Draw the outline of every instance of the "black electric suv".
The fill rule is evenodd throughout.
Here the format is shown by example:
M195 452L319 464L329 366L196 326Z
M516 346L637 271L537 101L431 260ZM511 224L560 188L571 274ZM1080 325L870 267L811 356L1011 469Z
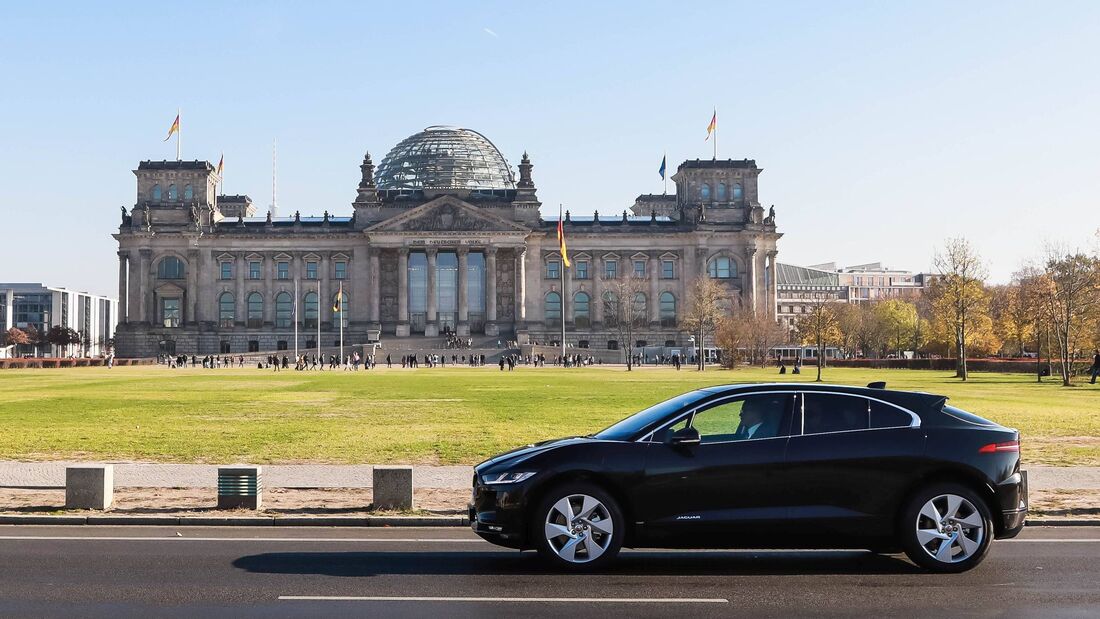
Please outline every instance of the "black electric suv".
M472 530L490 542L511 548L532 549L563 569L592 569L611 561L622 548L862 548L885 553L904 551L915 564L939 572L962 572L981 563L993 539L1014 537L1023 527L1027 511L1027 476L1020 466L1019 433L947 404L944 396L889 390L878 382L867 388L800 384L729 385L700 389L661 402L594 434L533 444L489 459L476 467L469 513Z

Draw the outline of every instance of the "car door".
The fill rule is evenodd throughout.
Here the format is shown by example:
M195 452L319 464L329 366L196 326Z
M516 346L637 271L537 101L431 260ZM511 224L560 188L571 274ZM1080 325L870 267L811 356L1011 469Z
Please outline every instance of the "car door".
M885 535L891 532L901 496L921 464L924 452L924 435L919 426L919 418L908 410L875 398L846 393L805 391L800 397L795 416L795 429L788 445L783 483L791 491L790 516L792 520L813 520L813 525L801 529L808 532L854 536Z
M637 494L638 517L645 535L653 543L674 546L711 546L738 545L740 539L749 537L785 518L787 500L782 487L776 484L790 432L795 393L788 391L736 395L715 399L686 414L674 423L656 432L646 451L645 475ZM670 432L689 425L699 431L700 443L693 445L673 445L664 440Z

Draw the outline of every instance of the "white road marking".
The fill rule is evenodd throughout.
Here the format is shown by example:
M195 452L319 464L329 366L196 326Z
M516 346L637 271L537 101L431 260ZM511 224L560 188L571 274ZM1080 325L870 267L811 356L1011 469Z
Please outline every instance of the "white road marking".
M1014 539L998 540L994 543L1018 543L1022 542L1041 543L1100 543L1100 538L1086 538L1082 539L1064 538L1051 538L1047 539L1039 538L1033 538L1019 539Z
M473 602L484 603L488 602L499 603L595 603L642 604L687 603L695 604L716 603L723 604L728 603L728 599L720 598L573 598L551 597L430 597L400 596L279 596L278 600L289 601L360 601L383 602Z
M270 542L327 542L334 543L387 542L410 543L488 543L480 539L414 538L301 538L239 537L192 537L104 536L0 536L0 541L7 540L62 541L68 540L85 541L191 541L214 542L239 541Z

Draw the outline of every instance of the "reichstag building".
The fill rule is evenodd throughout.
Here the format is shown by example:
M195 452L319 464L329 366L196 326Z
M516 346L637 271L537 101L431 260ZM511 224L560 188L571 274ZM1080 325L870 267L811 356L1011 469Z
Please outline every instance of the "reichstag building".
M707 276L723 282L731 303L775 316L777 231L772 210L765 212L758 199L758 168L754 160L688 160L674 173L675 194L640 195L628 210L567 217L564 226L571 265L562 281L555 215L542 217L531 161L524 152L516 173L496 146L477 131L450 127L430 127L402 141L375 167L369 154L363 160L350 216L328 213L282 217L259 216L247 195L215 195L219 179L214 167L206 161L143 161L137 166L137 203L123 212L117 235L119 264L119 317L115 343L120 356L241 353L293 349L296 322L300 348L338 345L342 326L345 345L419 337L427 348L444 332L483 341L559 343L563 313L568 345L605 349L619 347L601 301L618 278L640 277L644 286L634 300L643 310L634 337L650 346L687 346L689 335L681 325L695 277Z

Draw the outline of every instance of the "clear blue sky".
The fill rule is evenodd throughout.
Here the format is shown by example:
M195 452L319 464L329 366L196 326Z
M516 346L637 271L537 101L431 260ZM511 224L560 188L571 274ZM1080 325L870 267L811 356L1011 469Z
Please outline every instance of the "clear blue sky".
M279 138L279 210L349 214L365 150L380 158L399 140L431 124L454 124L483 131L515 165L525 148L532 156L539 193L548 214L561 203L577 214L622 212L639 193L662 191L656 168L665 149L672 167L687 158L711 156L703 140L713 105L719 108L720 157L754 157L763 168L761 201L777 208L781 261L794 263L882 261L893 267L928 270L935 246L948 235L965 235L987 257L993 278L1004 280L1048 240L1085 245L1100 224L1100 104L1100 3L704 2L512 2L502 3L299 3L31 3L9 4L0 10L0 261L0 280L39 280L113 294L118 266L112 238L120 206L135 202L134 168L139 160L174 157L174 145L161 141L178 107L183 107L183 158L226 159L226 192L249 194L264 210L270 201L270 142Z

